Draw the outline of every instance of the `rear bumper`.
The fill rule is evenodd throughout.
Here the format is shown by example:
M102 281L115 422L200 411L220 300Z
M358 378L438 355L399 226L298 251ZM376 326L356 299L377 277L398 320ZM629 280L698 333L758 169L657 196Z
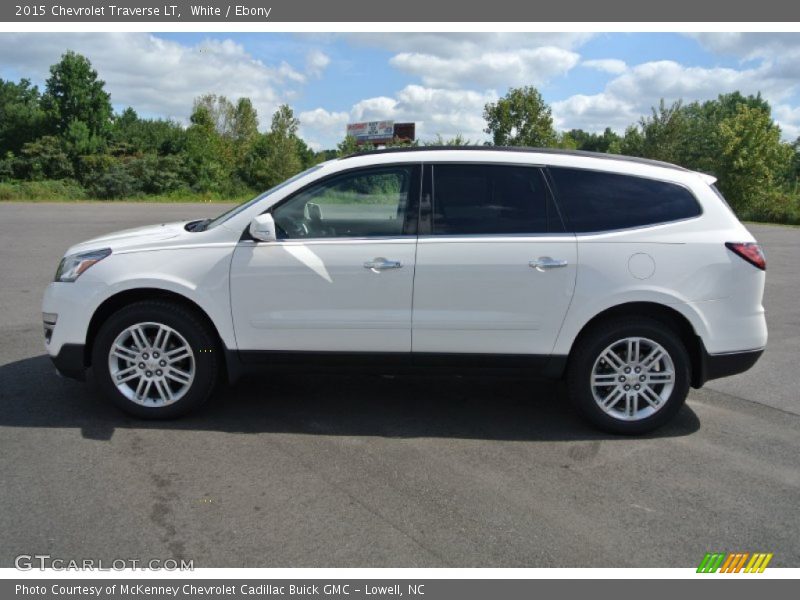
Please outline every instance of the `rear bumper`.
M63 344L56 355L51 355L51 358L57 370L62 376L83 381L85 378L86 367L85 360L84 345L80 344Z
M746 371L753 367L763 353L764 348L744 351L715 354L709 354L703 347L701 361L701 371L698 378L693 382L694 387L700 387L708 381L741 373Z

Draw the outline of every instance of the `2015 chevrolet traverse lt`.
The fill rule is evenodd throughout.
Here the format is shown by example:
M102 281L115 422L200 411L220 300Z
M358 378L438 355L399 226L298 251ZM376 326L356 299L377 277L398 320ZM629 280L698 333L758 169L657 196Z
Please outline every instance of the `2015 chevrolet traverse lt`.
M101 389L120 408L139 417L174 417L202 405L222 375L231 380L259 365L368 365L377 370L402 367L519 369L566 380L568 396L594 425L618 433L643 433L664 424L681 408L690 387L748 369L759 359L768 338L762 301L766 262L759 246L714 187L714 177L664 163L606 155L543 150L422 148L366 153L317 165L215 219L167 224L119 232L70 247L43 299L43 318L47 350L61 374L80 378L90 366Z

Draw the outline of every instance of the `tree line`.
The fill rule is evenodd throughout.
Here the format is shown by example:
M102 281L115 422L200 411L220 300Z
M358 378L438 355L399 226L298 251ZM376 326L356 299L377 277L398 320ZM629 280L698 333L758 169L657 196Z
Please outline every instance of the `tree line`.
M260 132L257 112L248 98L240 98L235 103L223 96L208 94L196 98L188 127L172 120L141 118L132 107L114 114L110 96L87 58L69 51L52 68L42 93L25 78L18 82L0 81L0 196L25 195L83 197L103 199L133 198L141 196L196 197L227 199L244 197L274 185L332 154L314 152L297 136L299 122L289 106L283 105L272 115L269 131Z
M115 114L105 85L86 57L68 50L52 68L42 92L26 78L17 82L0 80L0 199L46 199L95 198L99 199L160 198L241 199L268 188L321 161L366 149L345 137L334 150L314 151L298 136L299 121L287 104L277 108L265 132L260 131L258 114L248 97L232 101L222 95L206 94L195 99L188 126L171 120L141 118L132 107ZM759 95L725 94L712 101L668 104L662 103L620 135L608 128L600 134L576 129L560 132L555 129L551 110L534 87L521 87L485 107L486 132L494 145L552 147L638 156L666 161L717 175L720 190L741 218L800 224L800 138L792 144L783 141L768 102ZM466 145L472 142L459 135L449 140L438 136L427 144Z

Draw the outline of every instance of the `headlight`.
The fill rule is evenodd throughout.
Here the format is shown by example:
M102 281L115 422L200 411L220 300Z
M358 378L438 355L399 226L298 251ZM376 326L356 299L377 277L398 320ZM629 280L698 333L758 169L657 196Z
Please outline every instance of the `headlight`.
M80 253L63 257L59 265L55 277L55 281L60 282L73 282L85 271L93 265L110 255L112 252L110 248L103 249Z

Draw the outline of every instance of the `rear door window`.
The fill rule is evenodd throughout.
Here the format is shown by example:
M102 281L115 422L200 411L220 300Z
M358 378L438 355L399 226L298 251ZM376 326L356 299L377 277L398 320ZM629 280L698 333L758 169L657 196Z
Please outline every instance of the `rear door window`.
M675 184L642 177L581 169L550 167L549 171L553 180L558 203L566 219L568 227L575 232L597 232L632 228L670 222L699 216L702 210L694 195L685 187Z
M563 230L551 196L539 168L520 166L466 164L434 164L433 170L432 235L461 235L534 234Z

